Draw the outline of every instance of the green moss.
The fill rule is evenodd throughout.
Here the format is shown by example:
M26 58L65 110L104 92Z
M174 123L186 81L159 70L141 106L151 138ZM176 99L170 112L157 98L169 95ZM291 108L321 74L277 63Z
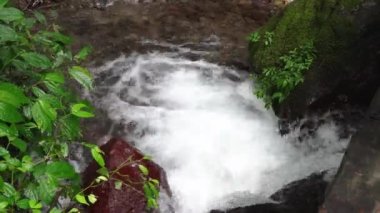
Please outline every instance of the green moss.
M357 33L350 15L353 9L360 5L360 0L295 0L279 15L271 19L268 24L259 30L261 37L267 32L274 32L273 41L271 45L265 45L262 41L250 44L250 48L252 64L260 71L265 68L278 65L279 57L292 50L309 42L313 42L317 51L317 57L321 59L320 63L327 61L337 61L336 52L341 50L350 43Z

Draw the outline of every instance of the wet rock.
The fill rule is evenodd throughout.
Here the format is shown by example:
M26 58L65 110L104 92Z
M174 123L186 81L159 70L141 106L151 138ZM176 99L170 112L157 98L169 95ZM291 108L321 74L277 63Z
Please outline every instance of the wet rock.
M353 136L335 180L329 188L326 200L320 212L329 213L346 213L369 212L379 212L380 210L379 202L380 198L380 177L379 173L380 169L380 120L373 116L380 112L380 87L372 101L372 102L367 114L367 118L364 123L363 127Z
M282 189L275 193L270 197L276 203L268 203L236 208L224 211L216 210L211 211L211 213L317 213L319 206L323 203L325 190L327 186L327 182L325 179L326 172L321 173L315 173L304 179L290 183Z
M171 194L167 181L165 172L160 166L149 160L143 160L144 156L141 152L123 140L116 139L112 139L104 145L101 148L105 154L105 158L106 166L110 172L119 168L118 172L110 178L110 180L86 191L86 193L92 193L96 195L98 199L96 203L88 208L88 212L99 213L111 213L130 212L141 213L146 212L146 200L143 191L143 179L138 166L140 164L144 165L149 171L149 177L159 180L161 189L161 192L165 193L170 196ZM98 176L97 171L99 168L95 162L92 162L86 170L84 174L84 182L87 186ZM120 190L115 189L115 180L120 180L125 183ZM125 164L125 166L120 165Z

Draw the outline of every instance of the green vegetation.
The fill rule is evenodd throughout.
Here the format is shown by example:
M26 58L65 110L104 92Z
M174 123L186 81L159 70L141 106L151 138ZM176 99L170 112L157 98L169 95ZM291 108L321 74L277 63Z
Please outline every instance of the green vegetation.
M288 5L283 11L269 21L266 25L250 36L250 59L255 71L259 75L258 82L264 81L265 86L260 86L269 96L273 96L278 90L283 94L275 94L276 102L281 102L289 93L288 87L284 90L280 89L278 79L281 79L285 73L291 72L291 70L298 70L293 79L301 79L299 73L307 74L306 70L310 70L310 74L315 78L324 79L333 72L341 72L342 69L333 69L344 65L344 59L345 51L358 35L358 31L353 20L355 11L360 7L360 0L296 0ZM315 59L309 64L311 58L309 54L296 53L297 51L304 52L310 44L313 44L314 50L318 55L311 57ZM291 69L285 68L288 63L283 60L295 60L297 65L293 65L305 68L301 73L298 68ZM274 77L277 71L282 71L281 77ZM269 77L260 76L265 74L273 77L272 80L268 80ZM265 103L272 104L271 97ZM298 60L295 55L305 60ZM316 75L314 69L319 69ZM260 96L263 97L262 92L258 92ZM287 59L287 55L294 55ZM289 78L284 76L284 80Z
M257 77L257 85L256 96L264 100L266 107L270 107L273 103L281 103L290 93L297 85L303 82L303 73L309 69L314 59L313 46L310 42L298 48L296 48L285 55L279 58L280 65L271 67L264 68L263 73Z
M31 212L36 213L41 211L54 213L61 212L79 212L76 208L62 210L57 200L60 196L73 199L79 203L87 205L96 202L97 198L94 194L84 195L85 190L81 188L80 176L68 161L69 145L73 143L78 143L90 149L92 156L101 168L98 170L99 176L90 187L112 178L117 171L107 171L101 150L96 145L79 142L81 138L80 119L94 117L92 107L85 101L80 99L73 91L69 90L73 80L89 91L92 87L92 77L87 69L77 65L83 61L90 52L91 48L85 47L75 54L70 51L71 38L59 32L59 27L55 25L49 26L42 14L35 12L34 18L28 17L21 11L8 5L7 0L0 0L0 146L0 212ZM157 180L147 178L148 170L140 165L141 174L144 178L144 189L148 208L157 208L158 186ZM118 183L116 187L120 187L123 183Z

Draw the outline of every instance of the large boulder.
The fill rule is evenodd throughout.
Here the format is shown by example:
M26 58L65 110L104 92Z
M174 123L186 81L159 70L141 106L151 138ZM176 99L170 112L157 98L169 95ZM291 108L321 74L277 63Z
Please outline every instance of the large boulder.
M217 210L210 211L213 213L317 213L319 207L322 203L324 199L324 194L327 186L327 182L324 177L327 173L323 172L313 174L306 178L301 180L295 181L287 185L282 189L273 194L270 198L275 202L273 203L268 203L252 205L253 206L240 207L223 211Z
M272 19L259 32L262 39L267 31L272 33L272 43L268 45L261 41L250 43L250 51L251 63L255 72L260 75L264 68L280 67L280 57L301 46L313 42L316 56L309 70L304 73L304 82L297 86L281 104L274 104L275 111L278 116L287 119L293 120L310 111L321 110L327 110L326 108L335 108L346 104L368 107L380 81L380 27L380 0L295 0L286 7L284 11Z
M147 211L147 201L144 195L143 186L143 177L138 167L139 164L144 165L149 171L149 177L159 180L161 189L161 193L165 193L170 196L171 194L167 181L165 172L160 166L149 160L145 160L143 154L138 150L123 140L116 139L112 139L100 148L105 154L105 158L106 166L110 172L120 167L118 174L115 175L108 181L89 189L86 193L91 193L97 196L98 200L95 204L89 206L88 211L94 213L114 213L127 212L142 213ZM84 180L86 186L90 185L95 178L100 175L96 172L99 168L96 162L92 162L85 171ZM115 180L120 180L125 183L120 190L115 188Z
M331 213L345 213L368 212L380 212L380 124L380 88L379 88L367 113L367 118L363 127L353 137L347 150L341 166L333 184L329 188L325 203L320 212Z

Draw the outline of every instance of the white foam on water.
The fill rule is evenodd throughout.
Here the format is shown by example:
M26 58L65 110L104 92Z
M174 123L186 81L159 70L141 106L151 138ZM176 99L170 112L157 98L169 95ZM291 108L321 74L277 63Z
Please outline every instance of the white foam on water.
M152 156L154 161L161 165L166 171L175 202L175 211L182 213L199 213L206 212L213 208L224 208L233 206L233 198L247 194L248 203L263 202L261 198L266 198L289 182L305 177L312 173L337 167L341 160L347 141L339 141L336 131L337 127L332 121L322 125L315 136L296 145L297 131L283 139L277 131L277 119L272 111L265 109L263 103L254 97L251 81L245 75L231 69L202 61L192 61L161 53L151 53L151 54L122 57L93 70L98 79L97 88L92 97L97 106L106 110L113 121L124 125L135 124L133 128L125 132L126 139L135 143L137 147L145 153ZM227 76L234 76L244 80L234 81Z

